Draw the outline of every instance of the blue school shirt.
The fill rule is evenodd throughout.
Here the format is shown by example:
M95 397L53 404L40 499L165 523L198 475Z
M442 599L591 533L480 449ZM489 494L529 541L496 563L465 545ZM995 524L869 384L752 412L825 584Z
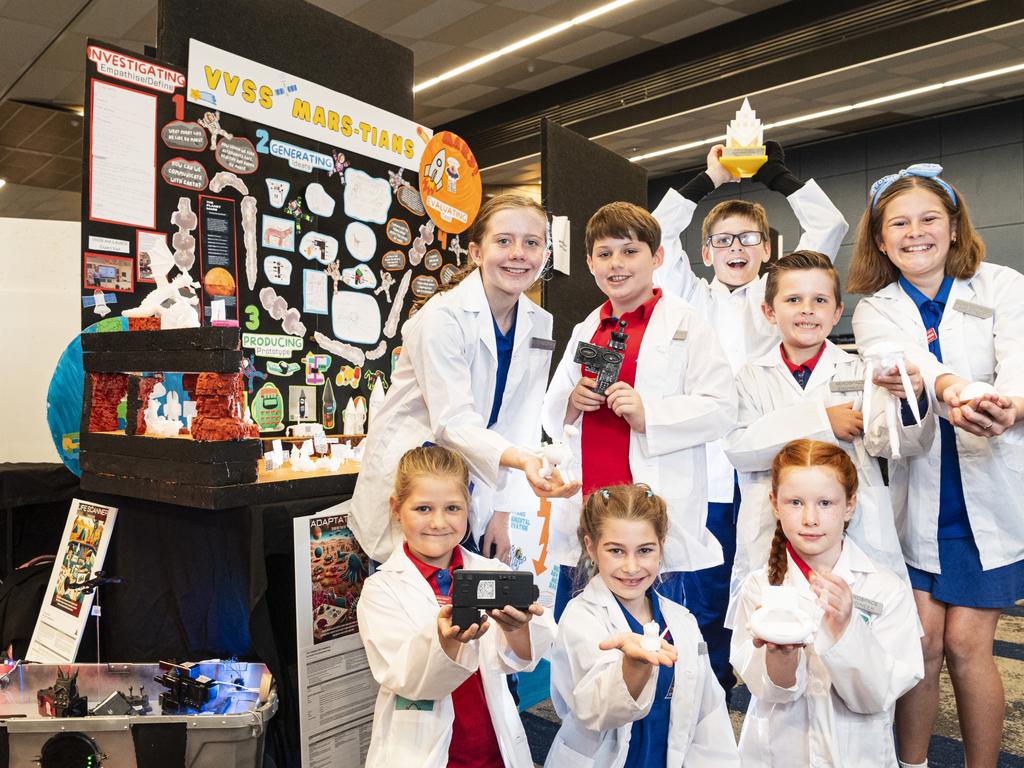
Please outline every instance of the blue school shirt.
M643 719L632 722L628 754L623 768L663 768L667 761L667 744L674 676L674 668L659 666L655 696L649 713ZM651 604L653 620L658 624L660 634L664 632L666 627L659 605L658 598L653 589L648 589L647 597ZM631 631L643 635L643 626L623 605L619 603ZM671 634L666 639L671 643Z
M513 311L513 318L512 323L507 333L503 335L492 315L492 320L496 344L497 359L498 365L496 375L495 389L489 419L487 425L488 429L496 423L502 403L512 357L517 317L517 307Z
M938 539L946 539L972 537L963 490L958 454L953 426L944 418L938 417L941 447ZM928 345L930 352L942 363L942 355L939 334L939 327L953 282L950 276L945 277L935 298L931 300L902 276L898 279L900 286L916 305L926 329L933 338Z

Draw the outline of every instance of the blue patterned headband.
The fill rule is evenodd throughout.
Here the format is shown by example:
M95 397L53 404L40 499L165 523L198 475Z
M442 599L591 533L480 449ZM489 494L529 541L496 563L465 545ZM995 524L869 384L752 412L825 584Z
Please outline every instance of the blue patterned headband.
M886 175L874 182L870 189L872 210L876 206L880 197L895 181L908 176L915 176L932 179L944 189L955 206L958 204L956 195L951 185L939 177L943 169L941 165L933 163L915 163L895 174Z

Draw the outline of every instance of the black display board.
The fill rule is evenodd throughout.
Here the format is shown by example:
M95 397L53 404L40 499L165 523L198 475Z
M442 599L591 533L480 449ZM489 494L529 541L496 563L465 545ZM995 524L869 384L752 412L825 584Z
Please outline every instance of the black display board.
M601 206L614 201L631 202L647 208L647 170L600 146L581 135L545 119L541 131L541 155L543 204L550 215L568 216L570 220L570 276L552 270L550 279L543 284L543 301L545 309L554 315L554 337L557 343L554 360L560 359L574 327L606 299L597 286L586 264L585 232L587 221Z
M321 422L329 434L342 434L342 411L351 399L370 399L370 384L380 378L387 386L400 348L401 328L416 298L426 296L454 272L457 259L425 214L412 171L390 164L187 101L184 67L143 57L91 39L88 47L82 243L83 329L100 320L93 302L97 290L112 304L103 330L121 330L121 313L143 303L156 287L151 254L154 239L163 240L176 260L168 278L189 274L196 283L201 325L213 325L213 303L223 301L225 320L239 322L250 409L263 437L276 437L300 422ZM149 192L148 178L141 186L134 165L102 155L111 150L112 121L137 121L153 128L153 204L135 209L116 197L127 187ZM150 151L139 132L126 131L125 156L138 158ZM351 191L356 183L375 198L372 215Z
M334 13L302 0L161 0L158 5L157 54L161 59L181 64L187 62L188 40L193 38L351 96L403 117L413 118L413 51L348 21Z

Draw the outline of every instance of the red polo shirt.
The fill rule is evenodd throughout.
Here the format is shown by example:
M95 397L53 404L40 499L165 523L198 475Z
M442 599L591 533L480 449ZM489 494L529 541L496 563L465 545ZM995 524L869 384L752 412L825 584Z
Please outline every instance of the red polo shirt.
M452 693L454 717L449 753L448 768L504 768L504 762L488 710L479 668ZM430 585L437 597L439 605L451 604L450 588L455 570L463 568L464 564L461 548L454 548L447 572L449 576L446 594L442 594L437 583L437 575L442 569L423 563L410 552L408 545L404 544L405 553ZM495 626L488 631L500 631Z
M584 413L582 427L582 490L584 497L596 489L619 484L631 484L633 480L629 464L630 426L625 420L616 416L605 403L599 410ZM635 382L637 357L649 319L662 295L661 288L655 288L653 297L633 311L625 313L618 319L626 321L627 344L618 380L632 387ZM599 325L590 342L600 346L607 346L612 332L618 329L618 322L613 316L610 300L601 307ZM594 376L581 366L581 375L588 377Z
M790 361L785 350L784 344L780 343L780 353L783 360L790 372L802 387L805 387L817 363L823 354L826 346L826 342L822 342L818 352L811 358L801 364L795 364Z

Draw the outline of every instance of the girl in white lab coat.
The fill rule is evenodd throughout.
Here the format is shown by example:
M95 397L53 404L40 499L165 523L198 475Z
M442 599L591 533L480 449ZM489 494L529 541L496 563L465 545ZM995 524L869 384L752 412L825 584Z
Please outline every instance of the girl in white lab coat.
M614 486L591 493L581 515L578 536L585 555L579 566L594 574L583 592L569 602L561 618L551 666L551 697L562 723L544 765L549 768L716 768L740 765L722 690L712 671L696 620L685 608L651 589L661 567L661 554L668 527L667 504L643 484ZM656 624L654 651L643 648L644 624Z
M857 471L849 456L835 444L800 439L787 444L773 461L771 503L778 523L767 566L748 575L741 590L731 648L731 663L752 693L738 745L744 767L820 766L830 768L897 768L892 732L892 713L896 700L922 678L923 668L916 611L909 585L889 570L872 562L844 532L856 509ZM749 620L773 585L795 588L801 605L819 627L806 645L777 645L751 634Z
M924 632L925 680L901 701L896 714L900 757L906 765L926 765L928 745L937 714L939 672L946 659L956 696L967 762L970 766L996 766L1002 732L1004 693L992 650L1000 610L1024 595L1024 426L1024 275L1010 268L984 263L984 245L971 224L966 204L958 190L940 177L941 166L921 163L880 179L872 187L870 205L862 219L849 277L849 290L870 295L859 302L852 321L858 345L865 347L884 340L904 344L907 357L921 368L939 426L925 451L893 469L891 484L899 531ZM991 385L990 394L960 399L969 381ZM897 377L878 382L896 389Z
M849 534L872 560L906 578L906 568L895 527L892 504L876 456L891 453L885 409L887 397L875 397L872 417L862 413L865 364L859 357L838 347L827 339L843 312L839 275L829 258L812 251L795 251L770 265L762 308L767 321L780 329L783 342L745 365L737 375L740 426L725 439L726 454L739 472L742 494L731 596L733 602L747 573L765 563L777 524L768 502L773 458L785 444L800 437L836 443L851 457L859 475L858 510L850 524ZM896 420L901 456L919 453L934 430L934 418ZM911 361L907 370L917 398L923 393L923 379Z
M455 569L490 570L505 568L498 561L481 557L459 547L467 526L470 497L466 464L456 453L439 446L415 448L403 456L396 470L394 493L388 502L406 540L365 583L357 608L359 630L372 674L379 685L366 768L422 767L427 768L533 768L530 750L505 675L532 669L553 641L555 628L549 614L535 603L525 613L510 606L489 612L480 623L465 627L453 626L450 593Z
M536 510L534 494L548 497L574 493L577 486L563 486L558 474L548 480L539 476L541 461L534 452L540 446L540 411L553 348L552 317L523 294L538 278L547 257L545 211L525 196L500 195L484 203L468 232L469 265L450 285L451 289L433 296L403 328L403 347L385 400L370 424L361 468L349 509L350 525L362 548L374 559L383 562L402 541L397 523L387 512L397 463L406 450L430 442L451 447L466 459L472 475L471 535L473 547L482 540L482 552L507 561L509 549L508 521L510 512Z

